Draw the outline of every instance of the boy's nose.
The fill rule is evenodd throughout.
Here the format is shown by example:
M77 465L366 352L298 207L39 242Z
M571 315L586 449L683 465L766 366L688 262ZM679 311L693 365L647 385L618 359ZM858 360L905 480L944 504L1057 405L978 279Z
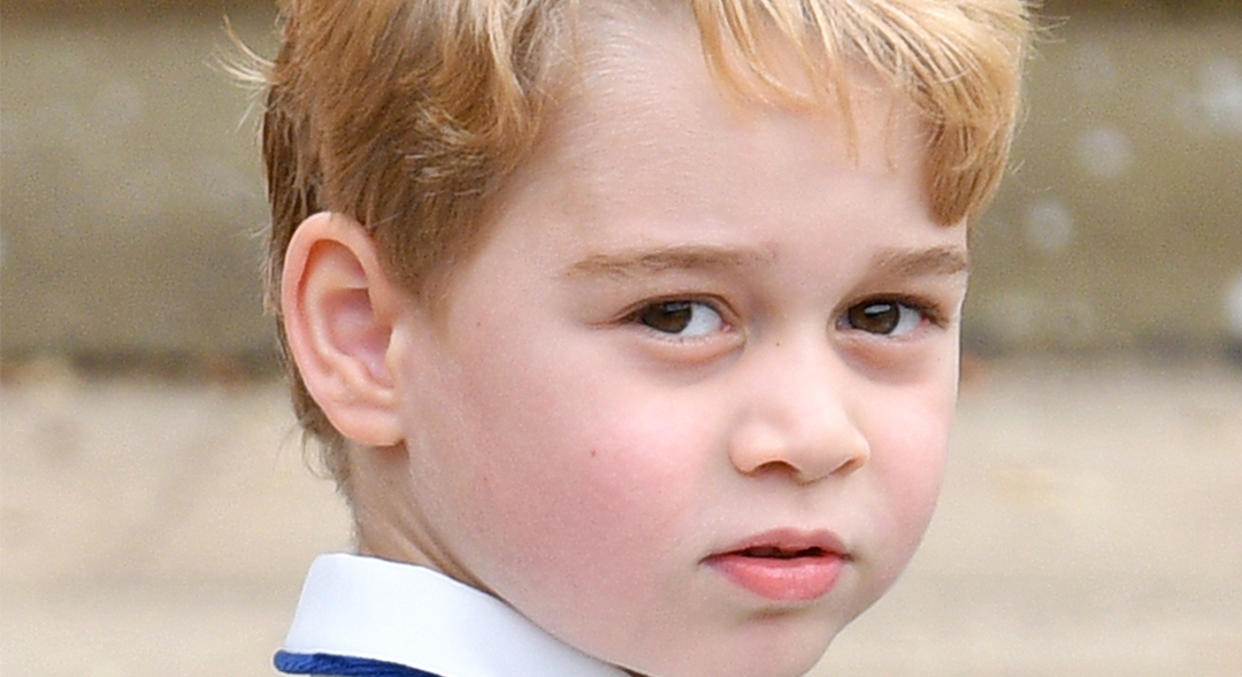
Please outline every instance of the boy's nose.
M731 437L728 450L731 462L738 471L747 475L757 475L769 472L785 472L801 484L809 484L833 475L846 475L864 466L871 456L870 444L851 413L848 398L849 386L846 366L836 362L832 369L825 365L785 365L784 369L767 372L766 387L756 389L749 394L751 405ZM775 373L784 373L784 378L770 378Z

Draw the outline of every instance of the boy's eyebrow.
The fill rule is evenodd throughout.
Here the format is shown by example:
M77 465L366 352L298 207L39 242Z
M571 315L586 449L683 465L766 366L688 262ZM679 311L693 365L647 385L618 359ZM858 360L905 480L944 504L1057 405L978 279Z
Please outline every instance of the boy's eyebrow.
M872 258L872 267L882 273L900 277L917 277L931 275L953 275L970 271L969 256L964 248L946 245L923 249L887 249L879 252Z
M561 276L572 279L587 277L631 277L671 270L716 270L745 267L771 261L775 255L756 249L727 247L711 245L674 245L651 248L638 248L591 255L574 263L564 270Z
M770 262L775 258L774 253L755 249L724 247L709 245L680 245L663 247L629 249L611 253L591 255L572 264L561 275L571 279L590 277L631 277L671 270L716 270L745 267ZM916 277L930 275L953 275L970 270L969 258L965 249L954 246L940 246L927 249L885 249L873 256L871 267L881 273L901 277Z

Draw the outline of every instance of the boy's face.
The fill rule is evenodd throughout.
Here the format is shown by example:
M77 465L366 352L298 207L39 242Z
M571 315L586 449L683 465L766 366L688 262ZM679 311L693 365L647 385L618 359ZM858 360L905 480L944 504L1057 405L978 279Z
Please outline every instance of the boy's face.
M386 489L407 508L402 536L424 560L503 599L545 629L592 655L635 671L656 675L794 675L811 668L836 632L880 596L911 557L932 513L956 394L959 310L966 288L964 227L934 224L922 181L922 140L903 103L856 87L857 161L849 159L848 140L837 115L808 115L731 102L709 74L690 28L652 24L637 41L600 50L579 95L560 109L543 142L496 202L482 248L456 270L444 314L431 323L412 308L398 326L390 353L400 391L410 475Z

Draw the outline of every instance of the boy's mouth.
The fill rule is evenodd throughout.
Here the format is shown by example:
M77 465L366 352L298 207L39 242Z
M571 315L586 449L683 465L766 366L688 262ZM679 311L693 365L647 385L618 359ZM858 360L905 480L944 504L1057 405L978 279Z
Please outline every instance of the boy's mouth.
M805 531L792 528L781 528L766 531L744 539L714 554L712 557L730 555L758 558L791 559L806 557L845 556L847 549L841 538L826 530Z
M825 595L832 590L841 572L852 561L840 539L827 531L807 532L786 529L772 531L747 539L733 547L705 558L703 562L733 584L768 600L787 602L809 602Z
M786 560L804 557L821 557L827 554L827 551L819 547L812 547L795 550L785 549L774 546L758 546L727 554L735 554L746 557L761 558L769 558Z

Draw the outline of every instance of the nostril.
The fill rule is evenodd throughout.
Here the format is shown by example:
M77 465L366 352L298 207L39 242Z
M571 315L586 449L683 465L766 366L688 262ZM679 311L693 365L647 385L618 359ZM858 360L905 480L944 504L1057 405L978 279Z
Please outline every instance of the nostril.
M755 475L776 472L788 472L799 473L798 468L787 461L779 460L773 460L762 463L752 471Z
M863 466L866 459L862 456L850 456L833 471L833 474L844 475L850 474Z

